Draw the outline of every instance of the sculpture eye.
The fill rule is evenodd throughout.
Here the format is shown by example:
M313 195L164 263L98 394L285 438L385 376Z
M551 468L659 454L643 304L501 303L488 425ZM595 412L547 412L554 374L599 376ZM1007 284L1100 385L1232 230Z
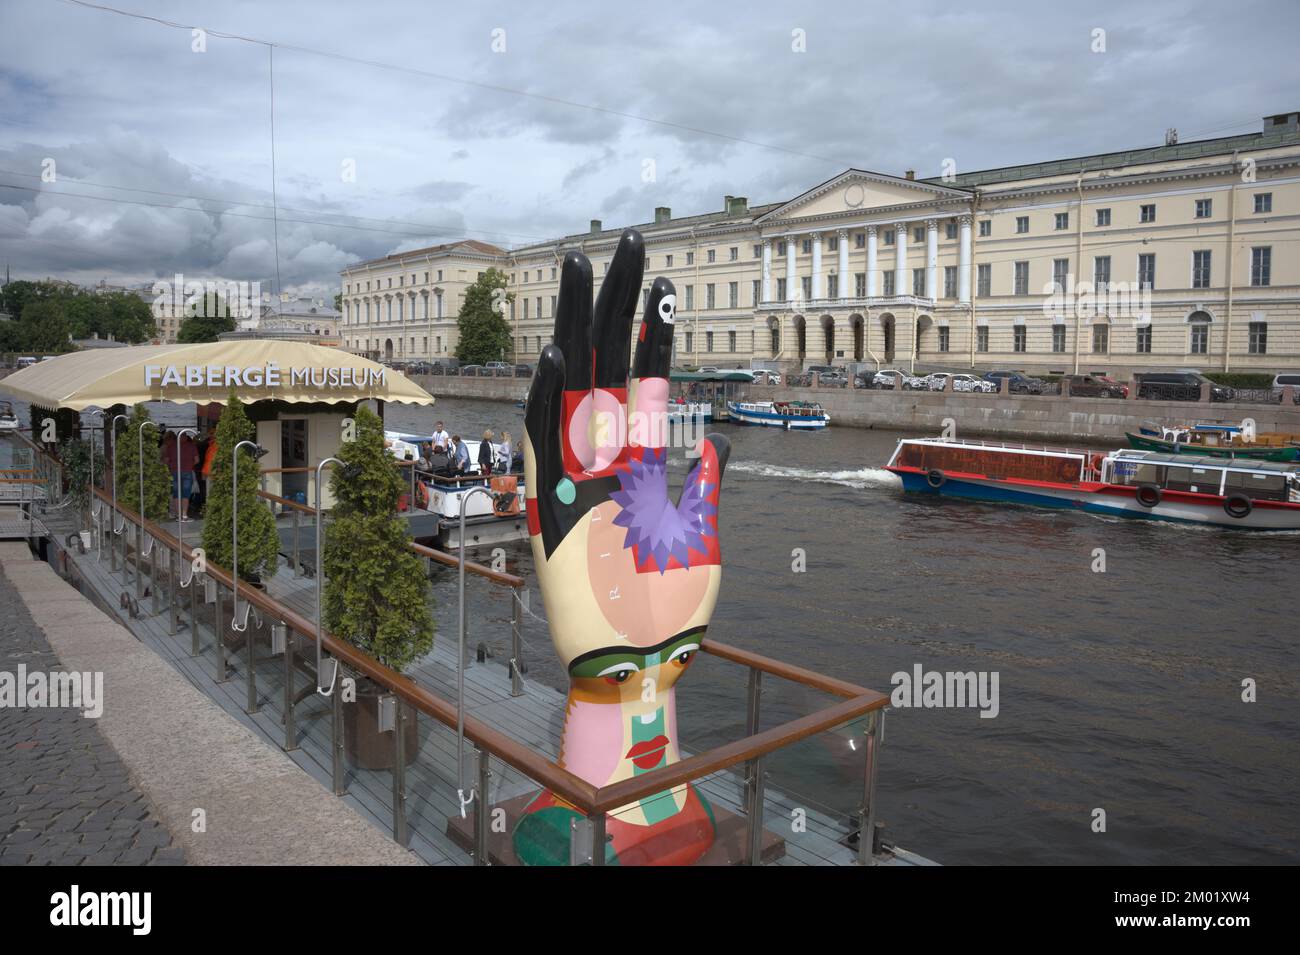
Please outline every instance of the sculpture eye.
M679 666L684 667L688 664L699 649L699 645L691 643L680 646L672 658L673 662Z
M668 324L674 324L675 318L675 312L676 298L675 294L669 294L662 297L658 305L658 309L661 320Z
M609 667L602 671L597 675L604 678L606 682L612 685L620 685L627 682L638 669L632 664L627 662L623 662Z
M683 666L689 663L693 655L692 651L686 651L681 653L676 657L676 661Z

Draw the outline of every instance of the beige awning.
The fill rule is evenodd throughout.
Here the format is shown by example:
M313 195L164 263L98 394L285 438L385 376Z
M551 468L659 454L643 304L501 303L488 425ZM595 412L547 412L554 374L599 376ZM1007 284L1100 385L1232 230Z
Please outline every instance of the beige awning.
M401 374L378 363L334 348L271 339L193 344L152 345L79 351L40 362L0 380L0 390L41 407L80 409L153 401L185 403L225 402L232 386L244 402L271 400L337 403L370 399L422 405L432 405L435 398Z

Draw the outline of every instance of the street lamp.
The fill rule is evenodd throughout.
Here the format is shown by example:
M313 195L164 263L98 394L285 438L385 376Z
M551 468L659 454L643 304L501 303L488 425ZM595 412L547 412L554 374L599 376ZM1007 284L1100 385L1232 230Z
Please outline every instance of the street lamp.
M122 414L118 414L113 417L110 428L114 437L113 448L113 463L112 502L113 508L110 517L110 552L113 558L111 570L116 570L115 563L116 552L112 547L112 538L121 532L116 525L118 510L117 498L119 475L118 462L119 458L116 440L116 425L118 420L129 421L129 416ZM125 552L123 553L123 561L125 566Z
M333 694L338 673L338 661L334 660L334 667L328 685L322 685L321 678L323 663L323 580L324 576L322 538L322 472L325 466L332 463L340 465L343 469L341 473L345 480L353 479L362 469L356 464L349 465L336 457L327 457L319 462L315 471L315 527L316 579L316 661L317 693L327 697Z
M89 510L92 523L94 523L95 503L94 495L95 481L95 460L94 456L95 446L94 436L96 429L92 426L90 430L89 493L88 492ZM101 409L90 409L90 414L100 418L100 429L102 429L105 412ZM97 551L102 555L102 536L97 534Z
M231 627L235 632L244 632L247 628L246 617L244 624L240 624L238 596L238 491L238 462L240 449L246 446L250 449L255 462L266 455L269 450L250 440L243 440L237 443L232 453L232 581L233 605Z

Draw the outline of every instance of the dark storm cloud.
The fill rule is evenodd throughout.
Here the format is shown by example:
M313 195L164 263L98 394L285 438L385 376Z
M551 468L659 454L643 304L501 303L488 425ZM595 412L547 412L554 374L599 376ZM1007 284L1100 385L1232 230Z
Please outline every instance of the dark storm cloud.
M720 209L723 194L747 195L754 204L790 197L850 166L934 176L949 157L964 171L1159 143L1166 127L1178 126L1185 140L1257 129L1261 115L1294 108L1299 69L1290 49L1300 15L1295 3L1112 2L1070 6L995 2L969 7L926 1L905 4L661 3L650 9L572 3L442 7L390 0L354 5L136 0L135 11L280 43L274 61L279 270L284 285L319 291L335 286L341 265L467 234L506 246L582 231L593 216L611 225L648 221L659 204L680 215ZM20 275L141 281L175 272L268 282L276 270L269 120L271 65L266 46L210 35L199 53L190 33L49 0L8 0L0 9L0 181L0 190L0 255ZM39 179L46 159L57 164L57 182ZM291 46L336 52L353 61L302 53ZM1091 51L1096 29L1105 30L1106 53Z

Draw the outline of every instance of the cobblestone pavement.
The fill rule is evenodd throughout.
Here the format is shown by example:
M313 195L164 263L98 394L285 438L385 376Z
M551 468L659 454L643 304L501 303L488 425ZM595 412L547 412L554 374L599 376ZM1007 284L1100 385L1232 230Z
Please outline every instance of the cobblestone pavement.
M171 834L157 820L146 797L132 785L126 767L98 729L95 720L84 717L77 708L0 709L0 865L184 865L183 849L173 845ZM29 614L14 585L0 572L0 668L16 677L20 663L30 672L62 669L59 660Z

